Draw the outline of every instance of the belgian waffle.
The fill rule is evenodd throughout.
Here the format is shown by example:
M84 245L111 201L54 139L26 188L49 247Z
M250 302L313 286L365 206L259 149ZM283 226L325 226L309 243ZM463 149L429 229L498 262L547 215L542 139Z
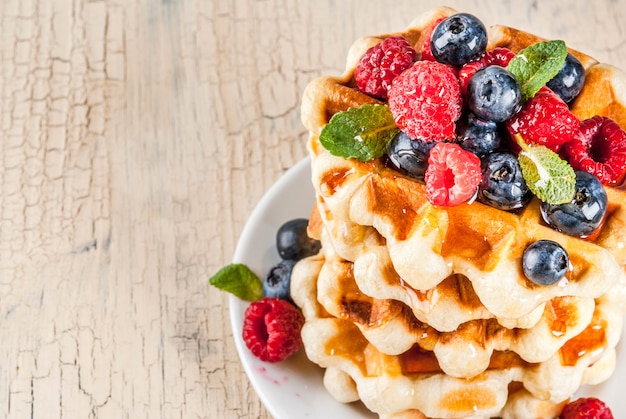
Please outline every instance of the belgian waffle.
M334 113L378 101L354 89L353 72L359 58L368 48L391 35L402 35L419 51L427 32L439 18L456 13L452 8L438 8L415 19L404 32L359 39L350 50L344 75L337 77L321 77L311 82L303 94L302 120L310 132L308 147L312 160L312 180L317 199L309 234L322 240L322 253L297 264L292 277L292 296L307 318L302 337L308 357L326 369L325 386L334 397L345 402L359 399L383 418L462 417L555 417L569 397L583 384L601 382L612 373L626 305L625 245L626 219L624 190L608 187L609 214L598 236L592 241L563 235L542 223L537 199L519 213L504 212L476 202L455 207L434 207L425 198L424 184L387 167L381 159L364 163L333 156L318 143L319 134ZM611 117L625 128L626 78L620 71L572 49L587 71L587 83L571 109L581 120L597 114ZM527 281L520 270L523 248L540 238L558 241L569 253L571 266L566 277L553 287L538 287ZM488 29L488 49L503 45L515 52L543 39L511 28L495 26Z
M534 363L525 361L513 351L494 351L489 358L488 366L481 372L470 377L455 377L445 372L440 364L447 362L461 364L476 360L473 350L482 350L489 342L478 342L476 336L465 337L462 328L456 338L444 343L456 361L441 356L427 348L436 346L438 337L428 334L428 327L419 335L415 344L400 354L392 355L379 350L364 329L377 326L386 328L386 339L392 341L404 338L404 327L383 325L391 320L385 317L394 314L394 310L386 311L375 308L373 302L360 298L358 291L342 283L336 285L345 295L344 311L333 316L316 298L320 293L318 277L327 264L339 262L321 255L299 262L294 273L295 284L293 298L303 309L306 321L302 334L307 356L325 369L333 377L325 381L327 389L337 399L346 402L361 399L368 408L384 417L414 411L434 418L477 417L554 417L568 397L584 384L594 384L607 378L613 370L615 361L615 346L621 334L623 310L617 294L608 294L593 302L593 315L580 334L569 340L543 362ZM395 312L398 323L408 321L399 310ZM538 335L533 338L534 345L542 346L545 342ZM341 280L345 282L346 276L340 275ZM621 294L626 287L621 283Z

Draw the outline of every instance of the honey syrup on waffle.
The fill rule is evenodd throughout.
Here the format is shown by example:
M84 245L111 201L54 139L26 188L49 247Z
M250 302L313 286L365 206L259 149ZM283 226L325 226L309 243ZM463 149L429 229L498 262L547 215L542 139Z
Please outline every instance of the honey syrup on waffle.
M566 366L572 366L576 365L579 359L586 355L591 355L594 357L604 351L607 345L606 334L606 329L607 325L606 321L600 318L594 314L594 318L584 331L564 344L559 353L562 364Z

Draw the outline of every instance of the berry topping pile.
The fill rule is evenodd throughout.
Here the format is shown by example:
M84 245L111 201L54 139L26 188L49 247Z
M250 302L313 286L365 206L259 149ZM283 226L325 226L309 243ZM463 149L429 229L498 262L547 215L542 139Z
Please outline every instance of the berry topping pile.
M466 12L440 19L425 33L418 45L412 46L398 36L389 37L365 53L354 73L357 89L382 100L383 104L367 105L334 114L320 133L320 143L334 155L364 161L383 158L387 165L426 184L427 197L434 206L452 206L477 201L505 211L520 211L535 197L541 201L544 221L559 231L578 237L592 238L604 219L606 206L598 195L605 185L619 186L626 177L626 132L613 120L600 116L581 121L569 109L585 84L585 68L560 40L538 42L515 53L501 46L487 51L487 31L480 20ZM580 176L575 171L584 172L594 179L593 186L577 189ZM416 47L415 54L407 51Z
M281 260L270 268L262 280L244 264L231 264L224 267L209 279L209 283L240 298L252 302L245 311L242 338L249 350L262 361L273 362L283 361L298 351L302 346L300 332L304 324L304 316L294 304L291 297L290 288L292 271L297 262L304 258L318 253L321 248L321 243L308 237L307 232L308 220L299 218L286 221L277 231L275 239L276 248Z

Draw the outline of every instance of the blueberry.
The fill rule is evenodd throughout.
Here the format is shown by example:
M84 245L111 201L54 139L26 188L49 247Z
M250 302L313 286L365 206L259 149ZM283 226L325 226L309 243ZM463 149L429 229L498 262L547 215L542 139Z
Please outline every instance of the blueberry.
M465 119L462 119L457 122L457 142L463 148L479 156L483 156L492 152L499 148L502 142L499 128L497 123L492 121L485 121L478 118L470 112Z
M554 78L551 79L547 84L547 86L558 95L559 95L564 102L569 103L578 96L584 85L585 81L585 70L582 64L575 56L568 52L564 65Z
M301 260L299 259L317 254L321 247L320 241L309 238L307 233L308 219L294 219L284 223L278 230L276 234L276 247L281 258L286 259Z
M467 100L468 106L475 115L482 119L497 122L504 122L520 110L522 103L522 97L520 85L512 74L504 68L496 65L492 65L478 70L470 79L467 90Z
M518 160L515 154L508 152L495 152L485 156L481 159L482 179L479 189L478 196L479 201L496 208L509 211L518 209L523 207L529 202L532 197L532 193L528 188L522 174Z
M567 252L559 243L549 240L539 240L529 245L524 251L522 261L522 265L524 274L529 280L538 285L551 285L559 281L566 273L569 267L569 257Z
M269 297L278 298L291 301L290 286L291 276L293 268L296 264L296 260L281 260L268 271L262 282L263 293L265 297Z
M402 131L389 144L387 148L387 154L392 164L401 172L419 180L423 180L426 169L428 165L428 158L430 151L437 142L428 142L417 139L412 139Z
M546 223L555 229L569 235L580 237L586 237L594 233L601 224L607 211L607 196L603 186L596 176L584 171L576 171L576 177L575 194L573 198L570 202L559 205L552 205L545 203L540 206L542 217Z
M460 13L448 17L436 26L431 36L431 50L434 57L438 62L454 66L459 67L468 62L477 60L486 51L487 39L487 33L484 24L477 18L470 14L464 13Z

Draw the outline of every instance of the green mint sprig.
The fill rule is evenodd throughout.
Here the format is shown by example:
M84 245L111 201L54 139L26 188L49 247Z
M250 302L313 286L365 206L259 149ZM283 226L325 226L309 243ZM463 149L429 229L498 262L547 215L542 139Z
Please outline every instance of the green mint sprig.
M352 158L365 162L380 157L385 153L387 146L399 131L389 107L385 105L371 105L367 104L356 108L351 108L346 111L336 113L322 130L319 139L321 144L332 154L347 159Z
M520 85L522 93L522 97L525 101L531 98L549 81L558 73L564 64L568 52L565 42L558 40L541 42L531 45L517 53L505 68L514 75Z
M225 266L221 269L209 279L209 284L214 286L221 290L228 292L244 300L251 301L260 300L263 296L262 283L259 277L244 264L233 263Z
M572 167L556 153L544 146L528 144L525 142L520 134L516 134L515 139L522 149L518 156L523 177L529 189L542 201L552 205L556 205L569 202L574 198L575 190L576 176Z

